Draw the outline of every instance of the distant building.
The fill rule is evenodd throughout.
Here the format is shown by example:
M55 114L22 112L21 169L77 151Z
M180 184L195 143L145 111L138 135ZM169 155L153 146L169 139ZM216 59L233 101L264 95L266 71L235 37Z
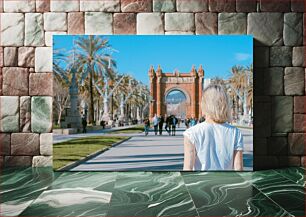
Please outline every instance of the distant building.
M205 79L204 80L203 85L203 89L205 89L210 83L211 85L211 79L209 78Z

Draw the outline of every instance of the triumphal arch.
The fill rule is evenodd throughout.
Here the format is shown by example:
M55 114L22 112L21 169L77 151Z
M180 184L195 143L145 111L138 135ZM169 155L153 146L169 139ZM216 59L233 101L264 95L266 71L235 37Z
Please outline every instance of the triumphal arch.
M180 106L185 111L181 111L182 113L185 112L183 118L192 118L190 117L199 118L201 115L201 106L200 106L202 94L204 75L204 71L201 65L197 70L193 65L191 71L187 73L183 73L176 71L172 73L163 72L160 66L155 70L152 65L149 71L151 100L150 105L150 118L152 118L155 114L159 115L172 114L167 107L171 106L171 100L169 103L169 95L175 91L181 93L181 95L184 95L184 106ZM175 95L172 100L176 103L181 103L180 99L176 100Z

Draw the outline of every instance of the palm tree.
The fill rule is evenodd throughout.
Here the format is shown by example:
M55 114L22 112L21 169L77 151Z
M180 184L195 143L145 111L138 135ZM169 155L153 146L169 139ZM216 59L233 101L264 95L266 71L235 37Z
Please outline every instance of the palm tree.
M71 80L71 78L70 69L66 66L69 62L69 57L65 55L67 53L65 49L55 49L53 55L53 70L54 74L53 79L54 79L53 84L54 82L53 89L53 103L54 110L56 111L57 120L57 124L60 126L62 114L68 104L69 100L69 88Z
M221 85L221 86L225 87L225 81L221 78L217 76L213 77L211 80L211 84Z
M78 37L75 42L77 49L75 56L76 60L75 65L76 69L79 74L79 81L80 83L88 82L89 87L88 88L90 101L89 111L90 109L90 117L89 121L93 124L95 124L94 111L94 85L97 81L102 84L104 77L112 78L114 73L111 67L112 66L116 67L116 63L108 53L112 49L110 44L108 40L100 36L86 36L84 37Z
M253 93L253 65L251 64L250 66L246 67L241 66L237 65L232 67L231 70L231 74L229 80L230 85L231 84L232 88L234 88L240 96L244 96L246 94L244 101L246 98L246 108L252 109ZM236 98L237 111L239 111L239 105L241 101L241 99L240 98L236 96L235 98ZM248 111L244 111L245 114ZM233 94L232 97L234 97L235 96Z

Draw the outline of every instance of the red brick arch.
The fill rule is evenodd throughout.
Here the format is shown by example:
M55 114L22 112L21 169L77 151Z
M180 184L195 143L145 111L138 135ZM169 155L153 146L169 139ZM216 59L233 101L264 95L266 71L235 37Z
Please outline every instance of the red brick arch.
M178 72L170 73L163 73L159 65L156 72L152 66L149 71L150 85L150 92L152 100L150 104L150 119L155 115L153 114L162 115L166 115L166 104L165 99L168 93L173 90L178 90L182 91L185 95L187 99L186 110L186 117L192 117L199 118L201 115L200 102L201 102L204 72L204 71L201 65L197 71L193 66L189 73L182 73Z

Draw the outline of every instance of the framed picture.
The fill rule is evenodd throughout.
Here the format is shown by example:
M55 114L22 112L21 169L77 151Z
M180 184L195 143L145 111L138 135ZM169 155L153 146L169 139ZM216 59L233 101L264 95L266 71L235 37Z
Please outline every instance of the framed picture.
M54 95L53 104L53 154L55 170L76 171L214 171L240 170L247 171L253 170L253 37L248 35L240 36L227 36L169 35L165 36L133 35L53 35L53 46Z

